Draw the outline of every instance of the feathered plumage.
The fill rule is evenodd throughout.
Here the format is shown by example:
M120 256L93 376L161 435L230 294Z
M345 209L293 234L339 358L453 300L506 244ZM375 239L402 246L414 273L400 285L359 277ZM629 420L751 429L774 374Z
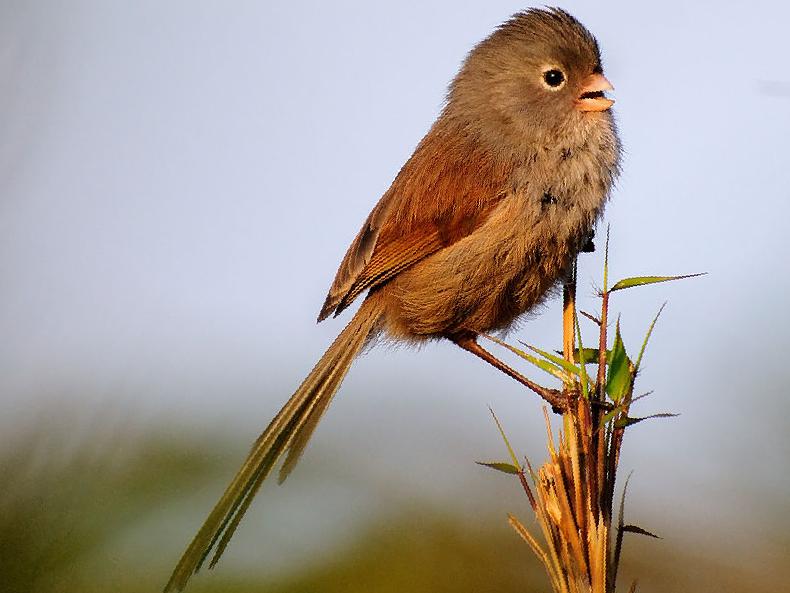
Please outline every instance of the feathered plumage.
M597 41L580 23L563 10L531 10L515 15L471 51L449 89L443 112L364 223L343 259L319 316L320 321L347 308L359 295L369 292L360 309L253 446L249 456L182 557L165 590L181 589L212 553L211 566L217 562L262 483L284 455L279 482L289 475L355 357L380 331L405 342L446 338L481 356L473 341L476 334L509 327L518 317L536 306L565 275L578 252L588 241L618 172L619 144L609 105ZM491 355L482 357L496 365Z

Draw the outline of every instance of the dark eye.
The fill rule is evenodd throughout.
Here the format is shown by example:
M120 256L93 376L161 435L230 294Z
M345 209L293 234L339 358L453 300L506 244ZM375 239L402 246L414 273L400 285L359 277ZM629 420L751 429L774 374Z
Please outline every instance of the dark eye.
M562 71L556 69L552 69L544 72L543 77L545 84L550 87L555 89L561 86L565 81L565 76Z

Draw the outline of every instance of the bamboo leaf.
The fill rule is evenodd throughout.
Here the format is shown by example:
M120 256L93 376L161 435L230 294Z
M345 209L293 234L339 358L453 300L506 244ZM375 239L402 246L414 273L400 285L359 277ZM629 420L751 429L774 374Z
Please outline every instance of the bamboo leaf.
M609 422L626 409L630 407L630 405L639 400L652 395L653 391L651 391L638 396L630 398L626 401L622 402L613 408L602 417L600 424L601 428Z
M646 334L643 342L636 362L634 368L634 373L636 373L640 367L644 352L645 352L647 345L657 321L663 310L666 305L666 302L663 303L659 309L656 315L652 321L650 325Z
M633 403L640 400L650 396L654 393L653 392L652 390L635 397L632 397L629 401L629 403Z
M624 509L626 496L629 483L634 471L631 471L625 481L620 501L614 553L613 561L611 567L611 581L613 585L616 585L617 576L619 568L623 539L624 515Z
M602 427L604 427L620 413L624 410L628 403L624 404L621 404L617 406L610 411L601 418L600 425Z
M641 417L629 417L618 419L615 423L615 427L620 428L624 428L638 423L648 419L676 417L680 415L676 413L659 413Z
M577 358L582 358L586 364L597 364L599 359L599 348L583 348L581 349L577 349ZM607 359L611 356L611 351L607 349L606 354Z
M518 459L508 440L501 424L494 412L492 408L488 407L496 424L502 437L512 461L512 466L518 467L519 465Z
M506 348L515 354L539 368L559 379L563 381L567 378L562 368L555 365L547 361L534 356L499 339L493 336L482 334L488 339Z
M609 365L606 389L607 393L615 403L619 403L625 394L627 394L631 386L632 376L631 363L627 356L620 332L619 320L617 321L615 337L611 352L611 356L606 358Z
M610 293L616 291L638 286L671 281L701 276L707 273L697 273L695 274L673 276L651 276L631 277L623 279L614 284L609 291Z
M545 358L549 361L554 363L575 376L580 376L580 368L563 357L559 356L522 342L525 346Z
M490 468L503 473L514 475L518 475L521 470L517 467L510 463L504 462L479 462L479 460L476 464Z
M657 539L661 539L659 536L642 528L635 525L629 525L631 524L622 526L621 531L624 532L634 533L651 537Z

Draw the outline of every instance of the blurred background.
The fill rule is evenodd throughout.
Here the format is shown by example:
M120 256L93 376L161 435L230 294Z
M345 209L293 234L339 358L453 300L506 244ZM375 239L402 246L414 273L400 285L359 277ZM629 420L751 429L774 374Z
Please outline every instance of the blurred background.
M468 50L523 4L516 2L159 2L2 0L0 8L0 568L2 591L157 591L256 437L346 321L313 322L339 262L362 221L437 116L447 86ZM636 413L673 411L681 417L638 424L626 436L621 476L632 470L626 519L663 536L660 541L631 536L626 543L622 586L639 576L642 591L779 591L790 578L789 371L790 325L787 312L790 200L790 69L786 45L786 2L565 2L565 6L594 32L601 45L625 148L624 172L605 216L612 227L611 276L710 272L706 277L616 295L627 347L635 350L657 307L670 300L653 337L639 388L656 392L636 405ZM498 413L518 450L540 463L546 442L539 402L514 382L446 343L420 350L377 348L357 362L293 477L282 487L267 483L217 570L193 580L193 591L547 591L543 570L504 520L508 510L533 524L516 482L473 463L505 456L487 405ZM561 305L555 301L509 337L548 347L559 346ZM600 250L580 260L579 298L583 308L592 310L603 258Z

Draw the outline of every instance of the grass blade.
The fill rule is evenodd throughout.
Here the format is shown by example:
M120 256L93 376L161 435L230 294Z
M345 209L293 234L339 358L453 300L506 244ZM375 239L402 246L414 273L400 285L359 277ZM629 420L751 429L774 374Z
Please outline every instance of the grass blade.
M522 342L526 347L544 357L549 361L554 363L573 375L581 378L581 369L577 366L563 357L559 356ZM597 350L595 350L596 354ZM589 379L587 379L588 383Z
M621 530L624 532L634 533L651 537L657 539L662 539L657 535L642 528L635 525L624 525Z
M510 463L504 462L483 462L477 461L476 464L493 469L500 472L513 475L518 475L522 470L518 467L517 467Z
M563 381L568 379L563 369L547 361L534 356L493 336L482 334L488 339L504 347L525 360L531 363L542 370Z
M658 319L665 307L667 303L665 301L659 309L656 315L652 321L650 325L646 334L643 342L636 362L634 368L635 374L639 370L643 356L652 333Z
M501 424L494 412L492 408L489 407L489 409L495 422L504 441L506 445L507 449L512 461L512 465L519 468L519 462L517 457L508 440Z
M659 413L641 417L629 417L618 419L615 423L615 428L625 428L633 425L648 419L661 418L667 418L676 417L680 415L676 413Z
M706 272L685 275L671 276L646 276L625 278L615 283L609 291L612 292L638 286L671 281L701 276L707 274Z

